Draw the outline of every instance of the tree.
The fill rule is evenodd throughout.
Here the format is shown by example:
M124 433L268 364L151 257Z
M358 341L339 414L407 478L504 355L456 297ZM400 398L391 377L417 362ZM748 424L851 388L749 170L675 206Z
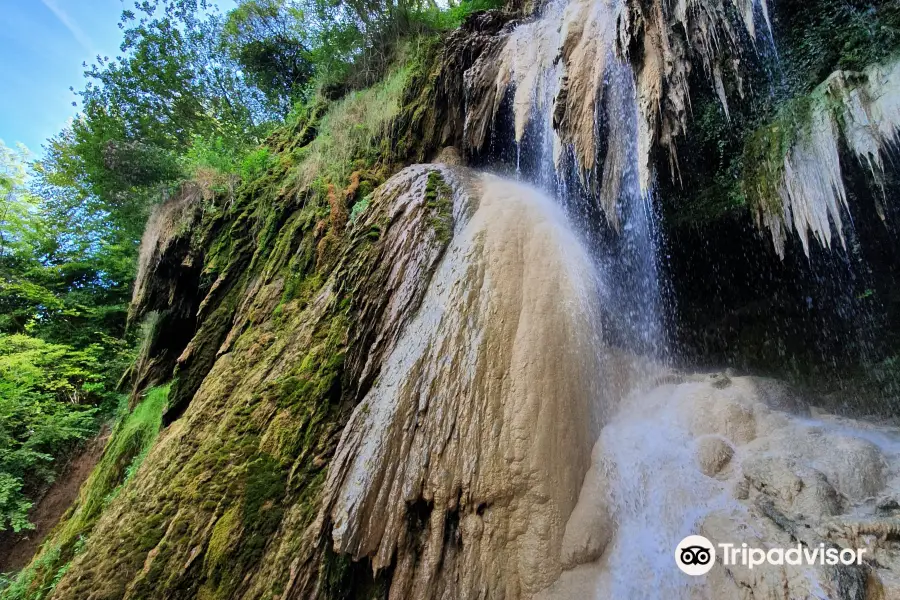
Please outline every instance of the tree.
M310 49L310 33L306 27L303 9L290 4L285 0L249 0L242 3L235 9L228 13L223 30L222 43L233 60L239 64L248 81L259 89L266 97L273 111L284 117L291 109L295 102L302 98L315 71L314 59Z
M55 476L55 460L94 431L96 407L116 405L115 382L128 356L128 345L123 342L125 306L115 269L109 269L111 251L102 239L83 240L67 218L65 225L54 212L58 207L30 191L26 177L28 153L23 147L16 153L0 143L0 332L0 530L11 528L17 531L28 526L27 515L33 496Z

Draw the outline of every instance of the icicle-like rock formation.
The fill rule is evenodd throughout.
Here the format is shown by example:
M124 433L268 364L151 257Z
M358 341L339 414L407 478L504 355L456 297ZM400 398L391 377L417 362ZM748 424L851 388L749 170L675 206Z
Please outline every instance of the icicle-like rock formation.
M800 238L804 251L809 255L810 235L824 247L831 247L834 230L845 246L842 212L848 208L840 161L840 139L844 140L848 148L878 178L883 170L883 152L895 144L900 126L900 60L889 64L873 66L862 73L841 71L835 72L808 97L797 101L801 105L792 112L793 120L783 118L759 132L751 147L752 156L751 173L747 178L750 198L758 224L770 230L777 253L784 255L786 237L792 228Z
M541 17L504 33L504 42L482 56L466 75L467 96L466 143L470 149L481 150L506 94L512 89L516 143L521 143L530 121L552 114L554 157L558 167L564 149L569 147L586 179L603 178L597 189L607 217L615 224L617 194L628 148L634 141L626 126L629 119L622 111L638 113L639 180L645 193L653 182L649 156L657 145L667 149L674 174L677 167L674 140L684 132L690 114L688 80L694 62L699 63L717 91L727 112L723 73L735 74L740 89L740 58L743 48L742 35L756 36L755 11L757 7L769 26L766 0L718 0L712 3L693 0L556 0L547 5ZM628 86L633 98L625 106L613 96L611 87ZM743 34L732 26L728 15L735 10L747 31ZM597 165L600 135L608 147L603 165ZM623 58L635 68L632 76ZM630 89L632 78L637 90Z
M515 142L522 143L529 123L542 120L552 131L553 160L559 169L564 148L570 148L585 179L597 193L601 207L612 224L618 225L617 203L626 157L634 141L628 130L628 124L633 115L622 114L623 110L634 110L632 104L622 107L623 93L610 94L610 85L630 85L629 77L621 75L626 67L616 56L616 23L623 6L619 0L556 0L548 5L539 19L522 24L512 30L493 53L486 53L471 69L466 78L468 105L465 140L468 146L476 150L482 148L488 136L490 124L500 109L505 95L512 89ZM603 165L598 165L600 122L602 114L608 115L604 134L608 148ZM642 177L643 190L648 190L650 177Z
M641 119L639 141L642 181L648 182L651 175L649 161L651 151L657 146L667 151L673 176L677 174L678 165L675 140L685 132L690 116L689 76L698 62L706 77L711 80L727 115L728 107L723 76L729 72L736 78L738 91L742 94L740 64L745 45L743 35L749 35L751 43L755 41L757 29L756 12L762 13L766 27L770 29L767 0L625 0L618 22L618 50L629 59L633 67ZM728 15L732 10L738 13L745 32L735 28Z

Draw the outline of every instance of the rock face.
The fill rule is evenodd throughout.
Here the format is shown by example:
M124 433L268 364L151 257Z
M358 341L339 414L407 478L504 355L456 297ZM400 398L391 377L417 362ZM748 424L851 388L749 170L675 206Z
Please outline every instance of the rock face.
M641 298L615 298L628 310L615 312L602 304L624 289L650 295L657 287L617 287L598 273L628 275L628 270L600 270L556 203L530 187L461 166L488 146L501 110L510 105L515 143L523 144L530 129L544 127L554 167L573 160L585 194L598 201L612 230L630 228L622 210L626 194L646 221L653 151L665 148L676 170L675 139L685 132L692 69L703 70L727 111L723 76L730 72L739 81L740 36L756 37L756 18L768 19L765 1L559 0L546 4L539 18L518 24L497 10L473 15L439 46L443 58L417 73L383 139L364 194L358 170L344 191L327 184L319 192L297 182L295 158L315 134L318 106L295 129L272 137L276 165L224 203L189 185L155 212L144 238L132 316L153 323L135 370L135 402L145 387L173 379L161 436L140 467L111 497L83 544L66 548L68 567L44 574L57 599L357 598L499 600L583 598L885 599L900 597L900 431L810 414L782 385L750 377L686 375L612 346L659 348L625 339L635 328L608 336L599 324L641 318ZM719 564L705 577L688 579L676 569L671 551L688 534L763 547L867 547L872 560L847 568L787 566L756 570ZM834 81L843 101L842 133L854 151L880 169L880 149L893 140L900 117L892 95L865 98ZM827 164L821 176L834 185L832 163L806 159L798 145L789 150L778 210L770 228L825 226L838 200L811 208L801 197L800 171ZM872 71L866 91L897 87L895 70ZM374 189L398 163L435 155L437 163L407 167ZM864 122L878 113L887 124L875 131ZM644 239L651 259L629 267L655 266L654 246ZM637 262L635 237L621 251Z
M596 349L600 332L592 330L598 295L589 258L567 226L559 208L536 190L488 175L479 175L472 183L473 199L454 208L456 233L419 309L386 361L376 384L357 408L344 431L326 486L326 519L332 520L335 551L370 559L374 570L393 568L390 598L480 598L487 591L489 597L528 598L554 580L560 572L560 548L566 522L588 466L590 442L598 431L595 401L602 397Z
M715 0L704 2L693 0L625 0L618 22L618 50L633 66L641 117L640 140L642 158L646 162L642 169L649 176L649 153L656 147L666 148L673 176L677 170L676 139L684 134L690 117L691 101L690 78L693 71L702 71L704 78L714 83L717 94L727 116L728 104L723 78L728 74L736 78L736 88L743 94L741 64L743 55L758 43L768 43L767 35L771 35L767 0ZM764 41L756 42L759 17L766 30L761 32Z
M186 356L201 349L211 364L192 375L200 383L179 417L168 426L125 490L112 501L53 593L53 598L86 598L331 597L356 586L353 572L331 559L313 524L329 460L359 392L376 377L382 356L390 355L406 322L412 317L448 242L453 219L450 207L465 204L457 178L441 166L418 166L402 171L374 194L369 209L347 233L342 252L330 268L311 265L322 229L310 226L303 209L289 213L271 238L253 240L253 222L240 200L211 225L213 255L205 255L206 280L213 280L200 304L197 333L182 354L179 369L199 369L197 361L189 365ZM147 259L142 274L157 281L138 289L166 289L169 260ZM244 257L247 248L256 248L245 261L231 261L229 251ZM170 244L160 242L152 247L164 257Z
M896 596L900 431L830 418L812 418L782 385L753 377L682 375L606 346L600 326L605 284L559 207L534 188L445 164L407 167L378 189L356 222L338 221L345 237L340 254L329 259L323 227L310 227L303 209L287 214L266 244L249 245L246 214L239 203L204 233L220 241L203 259L205 266L230 265L205 275L196 333L177 362L200 384L123 490L114 497L54 590L52 598L504 598L741 598L826 597L859 600ZM707 577L687 579L675 567L671 551L682 537L698 533L714 541L765 547L866 547L873 559L860 565L750 568L717 564ZM177 239L159 234L141 272L161 280L140 287L143 300L165 291ZM238 271L215 252L257 247L248 267ZM174 204L191 229L197 213ZM200 350L210 366L187 359Z
M606 216L615 223L619 188L630 144L637 143L640 189L647 193L653 184L652 154L660 147L667 151L673 176L677 174L676 138L684 135L690 116L690 73L700 71L712 83L727 114L728 106L723 77L732 75L741 91L741 61L747 36L756 43L757 19L762 19L768 35L769 23L767 2L748 0L707 2L664 0L555 0L544 5L539 17L499 32L495 43L488 46L467 74L466 146L477 151L483 147L506 94L512 94L515 142L522 143L528 124L544 115L549 136L553 136L554 160L558 168L565 153L571 151L581 172L599 180L594 187ZM631 134L629 120L637 117L637 132ZM606 146L602 163L597 165L600 146Z
M820 84L807 101L806 112L798 123L781 123L779 127L798 129L782 155L760 152L753 166L755 178L750 198L757 223L770 231L776 251L783 257L787 237L792 231L796 233L808 257L810 250L810 236L826 249L832 246L833 228L842 246L847 247L844 222L849 206L841 165L841 142L880 182L884 174L884 159L886 151L895 144L900 126L900 60L895 59L883 64L872 65L863 72L836 71ZM758 146L764 147L780 135L776 126L762 132L756 141ZM886 219L881 199L876 199L875 208L880 218Z
M198 291L203 263L203 249L191 239L200 236L197 230L200 224L202 192L196 185L185 184L180 191L152 212L142 239L136 281L130 309L130 322L136 323L143 319L147 322L148 330L133 378L134 390L138 392L168 380L179 356L194 334L197 325Z
M564 565L592 550L562 551L566 528L590 463L590 448L615 399L622 395L633 372L627 359L600 353L599 279L592 262L557 205L533 188L458 167L420 164L401 171L376 191L367 210L347 228L341 254L322 267L310 261L330 235L306 223L303 209L289 213L270 239L238 271L229 253L248 249L248 217L239 203L202 228L188 198L163 208L166 222L182 223L153 233L144 262L136 317L150 309L190 264L169 259L179 242L164 232L200 230L213 239L199 286L195 335L179 352L176 386L196 385L125 489L111 501L53 593L53 598L325 598L355 596L403 598L530 598L558 578Z

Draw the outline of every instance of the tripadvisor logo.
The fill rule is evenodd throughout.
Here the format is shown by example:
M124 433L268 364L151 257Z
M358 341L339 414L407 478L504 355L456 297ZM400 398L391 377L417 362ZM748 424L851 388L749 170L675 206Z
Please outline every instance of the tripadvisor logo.
M864 548L858 549L841 548L820 543L818 547L799 544L795 547L787 548L771 548L767 550L749 547L746 543L740 545L729 543L719 543L722 561L725 566L740 565L752 568L763 565L854 565L862 564L863 554L868 550ZM715 546L704 536L692 535L683 539L675 549L675 558L678 568L688 575L697 576L705 574L710 571L716 561Z
M679 569L688 575L697 576L705 574L714 566L716 557L713 544L705 537L697 535L692 535L683 539L676 548L675 553L675 557L676 563Z

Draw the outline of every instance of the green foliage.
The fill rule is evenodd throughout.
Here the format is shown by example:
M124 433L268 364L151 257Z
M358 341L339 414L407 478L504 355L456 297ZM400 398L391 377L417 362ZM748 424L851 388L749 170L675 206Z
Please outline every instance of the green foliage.
M40 224L33 218L37 209L37 200L25 190L26 166L28 159L28 149L20 145L15 151L9 148L0 139L0 259L5 261L14 260L23 250L27 250L34 239L40 235Z
M263 146L255 150L249 152L244 155L240 162L239 169L239 174L243 180L252 180L261 176L265 171L269 169L272 163L272 156L270 151L267 147Z
M895 0L817 0L812 3L800 0L788 0L778 6L781 24L777 32L781 57L779 63L790 96L808 93L836 69L860 71L869 65L880 61L895 52L900 44L900 4Z
M79 508L81 522L78 527L65 526L64 530L83 530L83 522L94 518L99 515L99 509L106 506L128 482L143 462L152 447L162 425L162 415L166 407L170 386L166 385L150 389L143 399L130 413L124 412L100 463L86 486L86 491L82 496Z
M426 207L429 211L428 221L435 232L438 240L445 241L449 239L452 234L453 219L452 214L452 190L438 171L431 171L428 176L425 193Z
M246 181L254 179L261 175L271 165L271 152L265 145L252 149L237 147L220 136L205 138L197 136L184 157L185 171L189 173L196 178L199 172L207 169L223 175L235 175Z
M4 600L41 600L49 595L68 569L72 558L84 549L86 538L101 512L125 486L151 449L160 429L168 394L169 386L162 386L149 391L139 405L129 413L123 407L123 414L104 451L103 457L82 488L74 509L53 534L32 563L15 577L6 580L0 579L0 597Z
M295 102L303 97L315 69L311 50L313 33L304 21L304 11L283 0L246 0L228 13L223 30L223 43L232 59L238 63L249 80L262 91L273 110L282 115L288 114Z
M51 546L43 549L40 556L14 578L0 575L0 596L5 600L41 600L49 595L53 590L58 579L54 578L45 585L40 585L35 582L38 574L55 567L60 559L61 552L59 546ZM66 568L67 563L63 567L59 568L57 572Z
M198 171L205 169L210 169L225 174L231 174L235 172L240 159L236 148L220 136L214 136L208 139L198 135L194 139L192 144L183 157L185 164L185 171L195 177Z
M456 5L452 3L445 9L432 4L419 8L413 15L413 19L422 23L424 29L434 31L447 31L459 27L465 18L472 13L479 11L504 8L505 3L501 0L464 0Z
M38 339L20 335L0 335L0 530L11 528L15 531L31 527L26 515L32 504L28 497L54 479L54 458L66 452L75 442L87 438L94 429L94 409L90 407L92 397L108 396L102 377L98 375L97 348L77 352L66 346L50 344Z
M25 188L26 152L15 153L0 145L0 184L4 186L0 216L0 529L30 527L26 516L34 498L54 479L60 462L79 442L96 432L98 412L105 415L119 402L115 384L131 357L131 345L123 333L133 263L128 251L102 239L102 230L80 229L84 224L67 212L66 198L37 196Z
M388 150L384 136L391 121L399 112L401 99L410 74L410 66L404 65L393 70L379 83L369 88L351 93L331 107L319 123L318 134L312 142L297 152L299 166L295 174L298 184L302 187L308 186L317 181L322 185L329 183L342 187L347 184L351 173L361 167L375 164Z

